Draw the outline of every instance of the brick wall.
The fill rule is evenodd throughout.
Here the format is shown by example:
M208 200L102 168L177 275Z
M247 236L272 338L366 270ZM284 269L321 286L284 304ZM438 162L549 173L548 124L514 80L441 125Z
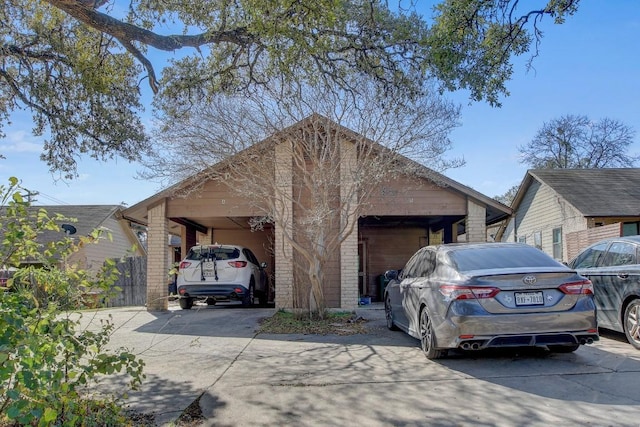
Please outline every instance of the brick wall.
M340 270L341 274L340 285L340 308L345 309L355 309L358 304L359 293L358 286L358 234L357 217L355 213L356 195L352 190L353 183L351 176L354 165L357 161L356 157L355 146L346 141L341 146L341 161L340 168L341 180L340 184L341 194L341 204L343 205L341 223L341 229L349 228L348 225L356 221L353 231L343 242L340 249ZM343 210L348 201L348 197L352 197L349 205L352 208L348 211Z
M167 243L168 227L168 221L166 217L166 202L164 201L148 209L148 240L147 245L148 249L147 258L147 310L151 311L168 310L167 292L169 262L168 264L169 248Z
M466 242L486 242L486 208L469 199L467 203L468 204L468 208L466 224Z
M276 206L280 206L283 211L280 216L284 219L281 224L276 224L274 234L275 278L275 290L276 288L275 304L276 308L293 308L293 248L284 237L284 233L292 234L292 222L291 215L293 210L291 201L292 193L292 170L290 150L287 143L283 142L275 147L276 153L275 176L277 186L275 197L280 199Z

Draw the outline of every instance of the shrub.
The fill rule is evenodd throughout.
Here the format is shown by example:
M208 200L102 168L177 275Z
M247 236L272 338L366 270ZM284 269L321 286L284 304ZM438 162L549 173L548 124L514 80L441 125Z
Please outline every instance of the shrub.
M112 322L105 321L93 328L80 330L79 323L82 313L75 309L84 307L83 296L88 289L108 293L118 276L113 263L107 263L96 276L64 261L84 245L97 243L102 232L98 231L74 241L67 237L45 245L38 243L37 237L47 230L59 230L59 217L50 217L42 208L35 213L19 193L19 180L11 178L8 186L0 186L0 198L3 207L0 216L0 259L4 268L17 267L16 273L0 291L0 422L21 425L123 425L124 416L113 397L97 400L87 398L86 389L101 376L124 372L129 376L131 388L139 385L143 378L143 362L124 349L110 350L107 345L114 326ZM29 266L22 265L25 260L30 260Z

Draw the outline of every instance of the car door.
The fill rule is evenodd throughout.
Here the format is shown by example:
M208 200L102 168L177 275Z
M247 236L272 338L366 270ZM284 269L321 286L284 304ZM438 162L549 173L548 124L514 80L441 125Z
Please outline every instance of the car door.
M637 288L640 281L640 275L638 263L636 245L626 242L618 242L614 241L609 246L605 255L601 259L596 271L598 280L596 296L600 311L598 315L602 327L607 327L619 331L623 330L620 321L622 304L627 295L631 294L633 287Z
M604 259L609 242L604 242L595 245L585 250L574 260L570 266L583 276L588 278L593 283L594 291L594 301L596 305L598 314L598 321L601 326L611 328L610 323L605 315L601 314L603 307L607 305L607 297L603 290L604 286L603 284L604 278L603 273L600 267L600 261Z
M396 283L390 284L391 286L389 291L394 315L394 320L399 327L408 331L409 327L409 323L408 311L411 311L411 307L407 305L409 301L408 295L410 292L412 284L416 279L415 274L415 264L418 257L418 253L415 253L409 260L400 273Z
M419 334L419 312L421 303L424 299L424 293L429 292L428 285L428 276L433 270L433 261L435 258L435 253L432 248L426 247L416 253L412 260L408 273L409 277L402 282L402 302L403 308L408 324L408 329L415 334Z

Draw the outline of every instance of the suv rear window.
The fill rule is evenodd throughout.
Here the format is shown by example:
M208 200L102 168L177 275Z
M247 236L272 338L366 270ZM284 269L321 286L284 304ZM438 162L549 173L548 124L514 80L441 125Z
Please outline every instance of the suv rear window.
M235 259L239 257L240 253L239 249L231 247L214 247L198 246L190 249L188 253L186 259L198 261L204 258L208 258L213 259L214 253L216 260L226 260Z

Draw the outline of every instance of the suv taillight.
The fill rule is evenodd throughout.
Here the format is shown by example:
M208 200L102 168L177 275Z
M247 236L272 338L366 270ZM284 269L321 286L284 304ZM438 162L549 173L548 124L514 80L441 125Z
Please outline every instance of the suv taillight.
M231 261L227 263L232 267L237 268L242 268L246 266L248 262L244 261Z
M190 266L191 264L191 262L186 261L182 261L179 266L179 270L180 268L181 270Z

